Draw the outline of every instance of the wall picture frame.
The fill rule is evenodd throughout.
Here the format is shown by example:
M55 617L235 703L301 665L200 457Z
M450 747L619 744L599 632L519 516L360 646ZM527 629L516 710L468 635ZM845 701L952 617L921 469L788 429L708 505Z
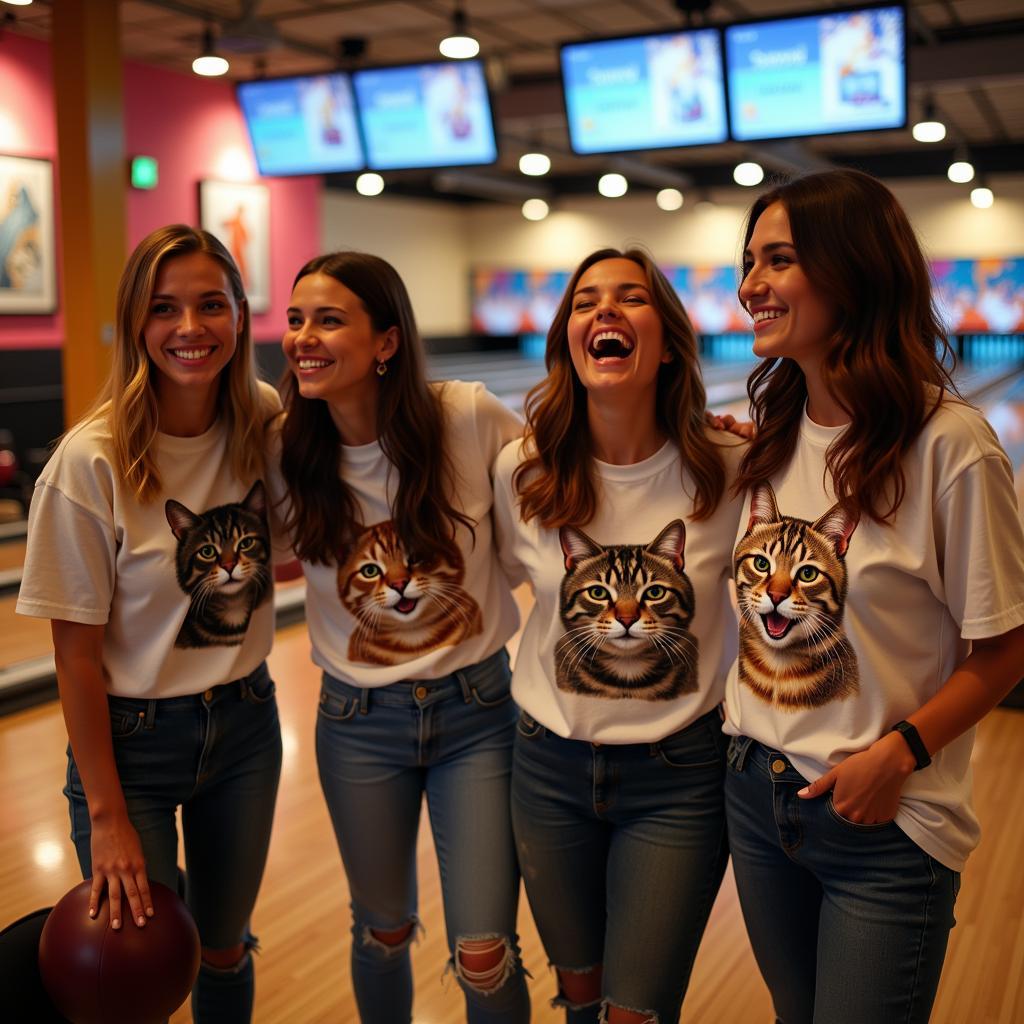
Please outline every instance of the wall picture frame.
M269 310L271 287L270 260L270 200L268 187L262 184L203 180L199 184L200 225L223 242L234 258L242 274L251 313L262 313Z
M57 308L56 265L56 242L54 218L53 168L51 160L0 154L0 315L53 314Z

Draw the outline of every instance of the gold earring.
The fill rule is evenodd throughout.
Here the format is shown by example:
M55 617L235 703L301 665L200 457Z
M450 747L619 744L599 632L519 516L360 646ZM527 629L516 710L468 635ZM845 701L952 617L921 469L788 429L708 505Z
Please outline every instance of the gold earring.
M383 360L379 360L376 367L376 372L379 377L383 377L387 374L388 370L387 362Z

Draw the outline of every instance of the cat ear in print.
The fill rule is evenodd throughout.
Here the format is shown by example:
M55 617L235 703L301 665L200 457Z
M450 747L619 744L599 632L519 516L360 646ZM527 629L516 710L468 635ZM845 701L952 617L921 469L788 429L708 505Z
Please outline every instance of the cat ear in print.
M841 557L845 555L850 539L858 524L859 517L845 510L840 503L836 503L813 524L812 529L828 538L834 543L836 554Z
M564 557L564 563L566 571L570 571L581 561L601 553L604 549L582 531L570 526L562 526L559 531L559 538Z
M748 535L757 525L780 522L780 516L775 495L770 483L765 481L756 485L752 491L749 517L746 531Z
M663 529L651 544L647 545L646 550L651 553L671 561L677 570L681 570L685 567L683 555L686 535L685 526L682 520L675 520Z
M165 514L174 536L179 542L185 533L196 526L201 520L184 505L176 500L168 499L165 505Z

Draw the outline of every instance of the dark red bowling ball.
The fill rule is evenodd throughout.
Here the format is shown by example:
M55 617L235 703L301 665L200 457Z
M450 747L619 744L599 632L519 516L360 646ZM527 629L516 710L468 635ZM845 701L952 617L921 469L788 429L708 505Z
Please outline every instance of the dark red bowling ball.
M45 987L59 1011L76 1024L159 1024L184 1002L196 978L200 962L200 943L196 926L186 906L172 890L158 883L149 882L155 915L141 929L132 923L126 898L122 897L123 910L128 916L117 931L109 926L108 902L104 899L95 918L88 917L91 882L87 880L69 891L51 910L39 941L39 968Z

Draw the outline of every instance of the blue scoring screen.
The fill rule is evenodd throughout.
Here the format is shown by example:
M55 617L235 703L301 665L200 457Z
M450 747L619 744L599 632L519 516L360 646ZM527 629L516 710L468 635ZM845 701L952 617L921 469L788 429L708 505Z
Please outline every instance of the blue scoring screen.
M583 154L719 143L728 139L720 38L715 28L695 31L568 44L561 48L561 67L572 149Z
M906 122L904 13L901 7L888 7L730 26L725 29L731 135L739 141L903 127Z

